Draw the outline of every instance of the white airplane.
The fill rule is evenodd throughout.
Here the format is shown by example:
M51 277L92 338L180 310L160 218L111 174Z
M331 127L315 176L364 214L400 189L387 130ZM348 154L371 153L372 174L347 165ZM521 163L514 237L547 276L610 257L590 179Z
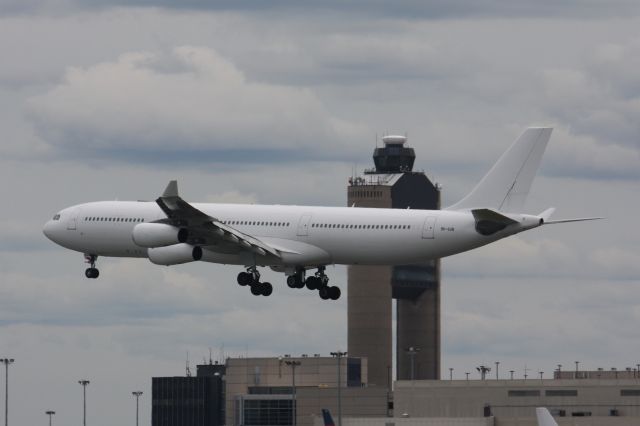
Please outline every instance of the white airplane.
M559 426L555 420L550 413L547 408L543 407L537 407L536 412L537 422L538 426Z
M171 265L200 261L244 266L247 270L238 274L237 281L241 286L250 286L252 294L269 296L273 289L270 283L260 281L259 266L286 273L288 287L317 289L322 299L339 299L341 291L337 286L329 286L325 266L333 264L362 265L390 265L418 263L467 251L544 224L598 219L590 218L549 221L553 207L537 215L520 213L550 136L552 128L528 128L502 156L488 173L465 198L444 210L414 210L339 207L216 204L190 204L178 196L177 181L171 181L156 202L133 202L105 201L80 204L62 210L44 225L43 232L49 239L63 247L84 253L86 261L90 266L85 273L87 278L98 278L99 272L95 265L98 256L147 258L157 265ZM318 269L313 275L305 276L309 269Z

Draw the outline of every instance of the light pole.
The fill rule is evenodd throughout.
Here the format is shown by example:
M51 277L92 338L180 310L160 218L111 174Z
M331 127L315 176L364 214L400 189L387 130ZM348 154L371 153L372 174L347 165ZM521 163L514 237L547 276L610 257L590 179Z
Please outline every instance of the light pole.
M1 361L5 366L5 426L8 426L8 366L13 363L14 363L14 359L4 358L5 359L0 359L0 363Z
M496 373L496 380L499 380L499 366L500 362L498 361L495 362L496 370L495 369Z
M288 360L284 363L292 368L292 380L293 402L293 408L292 412L293 416L293 426L297 426L297 403L296 392L295 375L295 371L296 367L301 365L301 361Z
M557 364L558 368L557 370L558 374L558 377L556 378L561 379L562 377L561 372L562 364Z
M454 368L450 367L449 369L450 375L450 381L452 381L453 372Z
M411 364L410 375L411 380L414 380L415 376L414 374L415 372L415 358L416 354L420 351L420 348L411 346L405 351L409 356L411 360Z
M91 382L88 380L79 380L78 382L83 388L83 426L86 426L86 386Z
M139 397L144 393L141 391L136 391L132 392L132 395L136 397L136 426L138 426L139 414Z
M341 374L340 370L341 366L341 358L347 355L347 352L338 351L334 352L329 353L337 359L338 365L338 422L338 426L342 426L342 422L341 399Z
M52 416L55 415L55 411L46 411L46 413L49 417L49 426L52 426Z

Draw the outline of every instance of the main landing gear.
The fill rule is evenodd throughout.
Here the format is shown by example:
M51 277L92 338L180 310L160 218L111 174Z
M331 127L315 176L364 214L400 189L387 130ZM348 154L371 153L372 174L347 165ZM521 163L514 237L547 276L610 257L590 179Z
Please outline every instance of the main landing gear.
M247 269L247 272L242 272L238 274L237 279L238 284L242 286L250 286L251 293L256 296L262 295L267 296L271 295L273 291L273 288L271 284L267 282L261 283L260 280L260 274L256 267L254 266Z
M90 266L90 267L85 270L85 275L87 278L94 279L98 278L99 274L99 271L95 266L96 261L98 256L97 255L89 254L85 254L85 262L91 265Z
M305 279L305 271L302 269L298 269L294 275L287 277L287 285L291 288L304 288L305 286L310 290L318 290L320 297L324 300L338 300L342 294L338 286L328 286L329 279L325 273L325 266L319 266L317 271L314 276L310 276Z

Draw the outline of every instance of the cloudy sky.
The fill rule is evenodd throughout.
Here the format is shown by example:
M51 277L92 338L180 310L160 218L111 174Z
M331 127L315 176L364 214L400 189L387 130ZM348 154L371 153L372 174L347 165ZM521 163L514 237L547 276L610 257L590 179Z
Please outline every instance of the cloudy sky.
M10 371L11 423L19 425L43 423L46 409L57 410L56 423L73 423L81 420L81 378L91 379L88 401L90 424L104 426L134 421L133 390L143 390L141 422L150 422L151 376L182 375L187 351L194 364L213 351L213 356L325 353L346 346L346 299L327 304L309 292L289 290L280 275L265 273L276 285L272 298L255 298L234 283L239 268L197 264L162 269L144 260L100 259L101 279L86 281L82 256L55 246L41 234L42 224L61 208L84 201L154 199L172 177L179 179L183 196L189 200L345 205L347 177L356 169L369 167L377 133L407 132L418 157L416 166L442 185L445 205L464 195L519 133L530 124L556 127L527 207L533 214L555 205L558 217L604 215L607 221L548 227L443 261L443 375L451 366L459 379L478 365L501 361L501 371L550 373L558 363L569 367L578 359L585 368L622 368L638 364L640 305L640 238L634 218L640 206L640 9L637 1L412 0L393 2L355 0L315 2L112 0L0 0L0 171L3 212L0 218L0 356L17 359ZM345 289L345 267L328 268L333 281Z

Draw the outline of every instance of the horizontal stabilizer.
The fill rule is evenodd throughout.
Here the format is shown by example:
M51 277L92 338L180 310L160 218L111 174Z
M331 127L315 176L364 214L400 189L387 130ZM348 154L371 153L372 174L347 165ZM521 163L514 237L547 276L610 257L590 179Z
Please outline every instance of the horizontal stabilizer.
M471 211L476 221L476 229L478 233L488 236L502 230L508 226L513 224L517 224L518 222L494 210L488 209L475 209Z
M506 216L496 211L489 209L473 209L472 213L474 217L477 221L481 220L485 220L500 223L502 223L506 225L518 223L517 221Z
M553 220L549 220L549 221L545 220L543 224L545 225L550 224L555 224L564 223L577 222L588 221L606 219L603 217L590 217L586 218L575 218L569 219Z

